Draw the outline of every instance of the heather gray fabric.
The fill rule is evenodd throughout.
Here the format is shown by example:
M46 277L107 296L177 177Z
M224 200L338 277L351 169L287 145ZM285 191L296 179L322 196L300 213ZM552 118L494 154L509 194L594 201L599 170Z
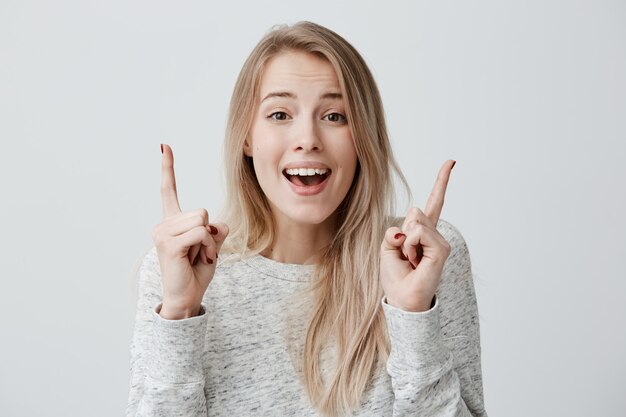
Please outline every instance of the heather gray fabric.
M184 320L165 320L159 316L162 288L158 258L154 246L143 259L138 275L138 298L135 327L131 348L131 377L127 416L319 416L310 405L290 359L286 341L302 340L309 305L296 295L307 287L313 266L280 263L258 255L243 260L233 255L220 257L215 276L204 297L201 315ZM462 235L449 223L440 219L437 228L453 248L445 264L434 307L423 313L406 312L390 306L381 300L388 326L392 349L388 362L379 366L355 416L486 416L483 401L478 314L468 249ZM322 356L322 364L332 363L333 353L328 349Z

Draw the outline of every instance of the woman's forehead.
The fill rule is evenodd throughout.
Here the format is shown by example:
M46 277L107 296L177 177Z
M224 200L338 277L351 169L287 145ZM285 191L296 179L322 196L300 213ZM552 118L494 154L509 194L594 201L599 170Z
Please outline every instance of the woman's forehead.
M289 93L282 96L297 96L299 90L303 93L312 90L329 90L323 93L340 93L339 81L332 65L326 60L311 53L296 51L289 51L278 54L266 63L260 83L260 96L262 100L270 94L276 97L281 95L275 93Z

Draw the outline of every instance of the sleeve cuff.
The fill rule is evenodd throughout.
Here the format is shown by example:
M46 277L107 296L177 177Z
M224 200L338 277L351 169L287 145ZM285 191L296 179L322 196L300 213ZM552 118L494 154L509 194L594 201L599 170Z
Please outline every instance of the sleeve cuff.
M435 296L434 306L429 310L422 312L411 312L386 304L386 297L381 298L381 302L385 315L392 351L389 360L388 366L403 368L419 369L427 372L431 369L437 369L447 362L449 354L443 343L441 336L439 298Z
M159 313L163 303L159 303L152 311L153 335L153 346L149 370L149 374L152 378L173 383L187 383L198 382L204 378L203 365L203 356L205 344L207 321L206 307L201 305L199 316L178 320L169 320L162 318Z

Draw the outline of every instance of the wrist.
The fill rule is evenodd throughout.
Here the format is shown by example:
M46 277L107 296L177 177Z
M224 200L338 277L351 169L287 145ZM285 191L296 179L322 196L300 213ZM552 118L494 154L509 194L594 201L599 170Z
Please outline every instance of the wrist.
M164 319L169 320L178 320L185 319L198 316L200 313L200 306L180 307L175 307L163 302L161 306L160 310L157 311L157 314Z
M385 302L389 305L396 308L409 312L423 312L427 311L431 309L435 306L436 302L436 295L433 295L428 301L424 300L413 300L409 303L405 303L399 302L388 296L385 297Z

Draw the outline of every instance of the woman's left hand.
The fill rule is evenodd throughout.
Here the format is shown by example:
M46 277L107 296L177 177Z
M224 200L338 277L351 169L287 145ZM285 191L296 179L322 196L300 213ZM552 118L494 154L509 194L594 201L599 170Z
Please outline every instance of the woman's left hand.
M456 162L452 160L447 160L440 170L433 189L427 203L425 213L416 207L410 208L401 228L393 227L387 229L381 246L380 259L380 279L388 304L406 311L419 312L429 310L442 273L444 264L451 251L449 244L436 228L443 206L445 193L452 168Z

